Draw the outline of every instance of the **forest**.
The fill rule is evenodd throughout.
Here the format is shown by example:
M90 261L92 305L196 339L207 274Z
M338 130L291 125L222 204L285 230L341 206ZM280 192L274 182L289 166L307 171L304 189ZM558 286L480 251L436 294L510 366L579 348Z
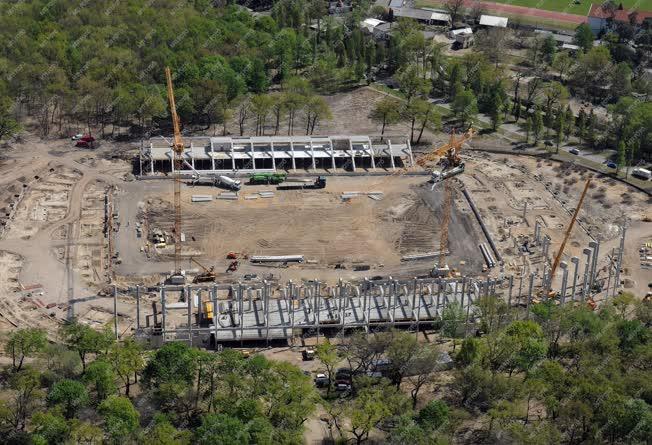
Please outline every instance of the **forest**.
M323 338L315 349L320 371L327 380L318 390L309 376L295 365L266 358L264 352L251 355L231 348L216 352L197 349L175 341L155 350L147 350L133 337L116 341L109 326L103 332L73 321L61 327L59 343L49 342L44 331L31 328L15 330L4 339L5 352L11 360L1 373L0 426L5 444L302 444L309 419L318 417L329 433L324 443L444 444L448 443L581 444L586 443L647 444L652 434L652 334L652 303L623 292L595 311L579 303L573 307L555 305L553 300L533 306L529 312L508 307L502 299L490 296L479 299L469 327L459 305L448 305L427 342L419 341L414 332L391 330ZM439 358L444 351L453 358L452 367L443 365ZM349 381L341 391L341 380Z
M8 138L24 126L43 137L70 136L77 129L92 129L103 137L138 139L154 134L169 133L163 67L172 67L180 117L187 130L212 134L319 133L319 123L332 117L325 96L394 77L401 90L391 92L402 105L390 114L374 109L370 113L384 133L386 126L401 121L410 125L414 143L424 127L437 132L442 116L454 125L478 124L478 112L490 117L489 131L497 131L503 123L515 123L526 135L526 144L550 140L557 146L571 137L592 149L617 148L620 165L652 157L652 110L651 105L652 83L642 68L652 37L652 30L644 28L636 32L624 26L602 37L602 45L594 46L594 37L587 25L579 25L573 38L582 51L574 57L558 49L551 38L519 30L501 29L479 31L473 51L455 57L447 54L442 43L425 38L419 26L405 19L394 20L387 9L366 1L354 2L352 12L337 19L328 14L327 3L317 0L277 0L267 13L253 13L231 2L146 0L81 2L39 0L31 2L4 2L6 7L0 18L0 34L5 42L0 59L0 138ZM366 16L394 21L391 40L380 41L363 32L359 24ZM450 112L428 105L428 97L442 97L451 102ZM594 104L571 112L568 101L573 97ZM593 106L604 106L609 110L606 118L593 115ZM510 51L526 49L527 56L516 61ZM633 40L638 43L636 51L627 43Z

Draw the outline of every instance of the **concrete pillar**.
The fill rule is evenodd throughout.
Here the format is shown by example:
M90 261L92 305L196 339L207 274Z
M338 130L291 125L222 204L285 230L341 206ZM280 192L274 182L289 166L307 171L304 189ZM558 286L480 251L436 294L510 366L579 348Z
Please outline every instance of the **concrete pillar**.
M529 284L527 300L526 305L526 319L529 319L529 311L532 298L532 295L535 277L535 273L533 271L530 275L530 280Z
M524 205L522 217L525 222L526 220L527 204L527 200L526 202L525 200Z
M250 151L252 163L252 167L253 171L256 171L255 158L254 144L250 140Z
M115 338L117 341L118 337L118 324L117 303L117 286L113 285L113 312L114 330Z
M193 339L192 319L193 295L190 286L186 286L182 292L185 292L187 301L187 313L188 335L188 342L191 347L193 344L192 337Z
M332 141L329 137L329 144L331 159L332 165L332 169L335 170L336 168L336 166L334 152Z
M166 301L165 288L161 287L160 291L161 303L161 311L162 319L161 330L163 342L164 344L166 340Z
M154 161L152 151L152 147L153 145L154 144L150 143L150 170L153 175L154 173Z
M217 289L217 285L213 285L211 296L212 304L212 320L213 324L215 341L215 346L217 350L218 338L218 325L219 327L218 318L218 311L217 300L218 296Z
M609 298L609 295L612 277L614 264L613 263L614 253L614 249L612 249L611 253L608 257L608 278L606 286L605 300Z
M136 331L139 332L141 327L140 324L140 287L138 284L136 287Z
M576 286L578 277L579 259L579 258L574 256L571 258L571 262L574 266L573 277L572 289L571 294L571 301L575 301L576 291Z
M627 227L625 222L622 226L622 231L620 243L617 260L616 264L616 268L614 282L614 288L613 295L617 294L616 293L616 289L620 286L620 273L622 266L622 262L626 232Z
M313 143L312 139L311 138L309 143L312 161L312 170L316 170L316 163L315 159Z
M215 166L214 151L213 144L212 140L209 142L210 146L211 160L211 164L212 170L216 170Z
M538 245L540 242L540 235L541 225L539 221L537 220L535 221L534 238L535 241Z
M290 141L291 155L292 163L292 167L293 171L296 171L296 165L295 156L294 145L293 141Z
M232 162L232 170L235 171L237 170L236 165L234 153L234 146L232 141L229 142L230 148L230 154Z
M356 170L355 158L353 146L352 141L349 137L348 143L349 142L350 155L352 164L352 171L355 172Z
M411 147L410 138L408 137L406 137L406 145L408 149L409 156L410 162L410 166L413 167L415 166L415 162L413 156L412 150ZM390 153L391 155L391 151L390 149ZM393 160L393 155L392 158Z
M376 167L375 164L375 156L373 150L373 146L372 142L370 138L368 138L369 148L369 153L370 153L372 169L375 171Z
M195 161L193 149L193 142L191 139L190 146L191 164L193 169L196 170L195 163ZM185 151L184 154L183 156L185 156Z
M274 142L272 141L271 140L270 145L271 151L272 163L274 171L276 171L276 162L275 157Z
M589 294L588 282L589 276L589 272L591 265L591 260L592 250L588 248L583 249L583 254L586 255L586 262L584 272L583 283L581 293L581 301L583 302Z
M509 286L508 293L508 307L511 308L512 301L513 287L513 275L511 275L510 274L509 279L508 288Z
M396 169L393 155L392 151L391 140L389 139L387 139L387 143L390 160L390 163L393 170L395 170Z
M563 261L559 263L562 270L563 275L562 276L562 281L560 299L560 303L562 306L565 302L565 298L567 289L568 271L568 264Z
M590 241L589 246L593 251L593 255L590 269L588 287L589 285L589 292L592 291L594 283L597 265L598 259L600 242Z

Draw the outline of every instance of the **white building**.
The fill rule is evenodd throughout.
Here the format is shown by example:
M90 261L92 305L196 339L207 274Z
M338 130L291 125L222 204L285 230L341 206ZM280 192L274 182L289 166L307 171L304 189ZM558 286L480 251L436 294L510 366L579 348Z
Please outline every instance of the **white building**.
M506 28L508 23L508 17L503 17L487 15L481 15L479 25L485 27Z
M184 152L182 169L188 173L195 171L199 173L225 173L288 170L334 170L341 169L353 171L360 168L373 170L393 170L405 166L415 166L409 139L404 137L385 138L381 141L367 136L260 136L258 137L198 137L186 138L186 148ZM140 152L141 174L169 173L174 171L174 155L168 140L161 137L151 139L148 146L143 147Z

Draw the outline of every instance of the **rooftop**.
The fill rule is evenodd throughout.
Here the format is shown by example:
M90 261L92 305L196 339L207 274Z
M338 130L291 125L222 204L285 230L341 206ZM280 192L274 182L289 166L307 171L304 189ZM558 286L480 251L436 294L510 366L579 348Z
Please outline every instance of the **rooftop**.
M503 28L507 27L508 21L508 17L503 17L487 15L481 15L479 24L483 26L497 27L501 27Z
M612 19L619 22L629 22L632 18L637 24L641 24L647 18L652 18L652 12L642 11L638 11L634 9L628 10L621 7L612 12L606 10L599 4L592 4L588 15L590 18L607 19Z

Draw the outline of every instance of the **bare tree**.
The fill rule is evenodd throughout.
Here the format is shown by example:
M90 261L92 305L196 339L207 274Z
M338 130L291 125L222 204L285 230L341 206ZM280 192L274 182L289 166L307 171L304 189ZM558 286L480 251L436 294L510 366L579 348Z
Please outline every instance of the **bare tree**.
M448 11L451 16L451 23L454 24L464 13L464 0L447 0L444 8Z

